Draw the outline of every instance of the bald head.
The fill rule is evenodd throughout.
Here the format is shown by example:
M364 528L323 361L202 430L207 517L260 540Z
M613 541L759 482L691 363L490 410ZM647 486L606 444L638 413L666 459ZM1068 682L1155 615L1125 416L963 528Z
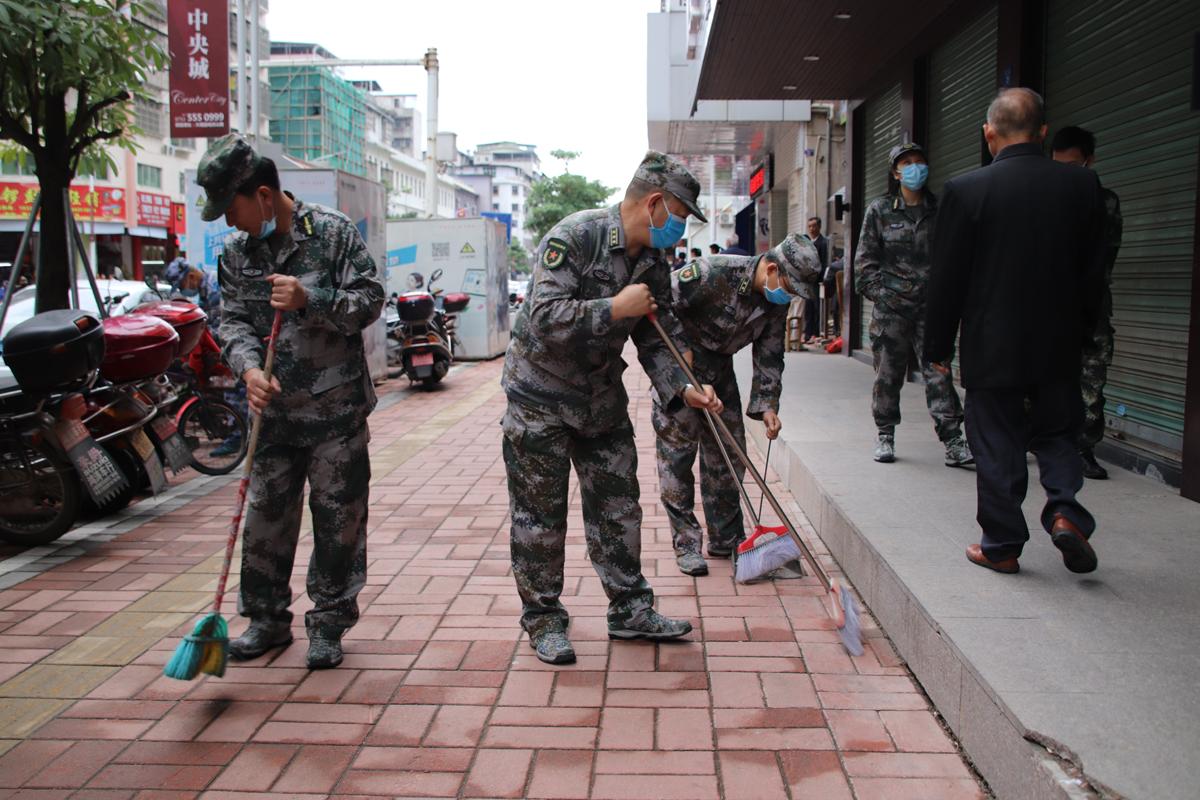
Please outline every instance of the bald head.
M1043 100L1039 94L1029 88L1007 88L1000 91L990 105L987 112L987 122L999 136L1010 139L1025 138L1031 140L1037 137L1044 123L1044 111Z
M1033 90L1023 87L1002 89L989 106L984 131L990 150L994 156L1008 145L1029 142L1039 142L1045 137L1044 106L1041 96Z

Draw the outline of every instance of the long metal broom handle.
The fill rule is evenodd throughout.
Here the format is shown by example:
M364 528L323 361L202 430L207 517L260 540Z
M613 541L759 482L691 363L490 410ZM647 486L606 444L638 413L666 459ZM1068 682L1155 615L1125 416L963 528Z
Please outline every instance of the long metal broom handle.
M743 464L767 499L777 517L782 521L795 542L811 565L827 591L832 589L832 581L810 550L803 541L767 485L742 448L734 438L722 419L718 416L714 418L710 416L725 436L730 446ZM649 320L693 387L699 392L701 385L683 357L657 319L654 313L650 312L646 315Z
M731 459L713 420L713 414L707 409L702 409L711 433L732 479L737 485L743 501L755 525L759 526L759 515L755 513L754 508L742 481L738 477Z

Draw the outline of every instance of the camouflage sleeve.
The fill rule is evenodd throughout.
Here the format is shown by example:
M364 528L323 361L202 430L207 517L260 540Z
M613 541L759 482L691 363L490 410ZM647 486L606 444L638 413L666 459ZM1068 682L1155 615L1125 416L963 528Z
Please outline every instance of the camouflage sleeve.
M384 303L384 289L378 278L376 265L357 229L346 220L337 225L333 255L333 269L331 277L337 277L330 287L317 286L308 290L308 305L302 312L305 321L329 324L345 335L351 335L362 331L379 317Z
M262 368L264 356L263 340L256 333L247 300L243 297L239 281L231 276L239 274L245 258L228 247L218 261L218 276L221 287L221 318L219 331L222 342L222 357L237 377L241 377L248 369Z
M562 230L554 229L542 240L536 254L535 267L528 294L528 322L540 342L548 348L574 353L581 347L587 347L592 339L607 335L613 324L610 298L584 299L580 297L580 269L587 263L576 241Z
M874 301L878 284L881 279L880 266L883 256L879 214L876 204L872 203L865 213L853 264L854 288L860 294Z
M634 328L631 336L637 348L639 361L649 377L659 397L671 411L682 401L680 396L689 381L648 319L641 319ZM647 271L645 277L658 307L656 318L675 346L682 353L690 350L690 344L675 313L672 297L672 279L665 265Z
M777 318L768 323L760 335L752 344L753 373L751 393L746 413L751 419L760 420L767 410L778 411L784 358L786 314L780 314Z

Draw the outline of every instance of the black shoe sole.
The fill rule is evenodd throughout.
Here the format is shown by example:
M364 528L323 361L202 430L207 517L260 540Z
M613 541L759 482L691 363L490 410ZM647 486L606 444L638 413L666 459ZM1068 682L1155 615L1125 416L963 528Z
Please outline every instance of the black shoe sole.
M1093 549L1086 540L1072 532L1065 530L1052 534L1052 544L1062 552L1064 564L1068 570L1074 573L1083 574L1093 572L1098 567L1098 559Z
M709 549L706 552L708 557L718 559L730 559L734 553L732 548L728 551L716 551Z
M340 656L334 661L327 662L325 661L320 661L318 662L306 660L306 665L309 670L316 671L335 668L343 662L344 658Z
M563 653L553 657L545 657L538 651L531 640L529 643L530 648L534 650L537 658L544 663L558 665L575 663L577 659L575 652Z
M690 625L687 630L676 634L665 634L647 633L635 631L615 631L609 630L608 635L609 639L626 641L631 640L644 639L654 641L661 641L678 639L692 632Z
M273 643L266 647L259 650L252 651L238 650L232 644L229 648L229 656L232 660L243 661L254 660L264 655L272 650L290 645L295 640L291 634L286 639Z

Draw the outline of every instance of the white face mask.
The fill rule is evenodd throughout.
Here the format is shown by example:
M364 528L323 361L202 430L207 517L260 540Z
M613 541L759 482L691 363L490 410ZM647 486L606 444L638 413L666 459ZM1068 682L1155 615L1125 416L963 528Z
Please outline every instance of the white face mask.
M264 218L259 231L256 235L257 239L264 240L270 237L276 229L276 218L273 214L270 219L266 219L265 211L261 212ZM259 200L260 210L263 208L261 197Z

